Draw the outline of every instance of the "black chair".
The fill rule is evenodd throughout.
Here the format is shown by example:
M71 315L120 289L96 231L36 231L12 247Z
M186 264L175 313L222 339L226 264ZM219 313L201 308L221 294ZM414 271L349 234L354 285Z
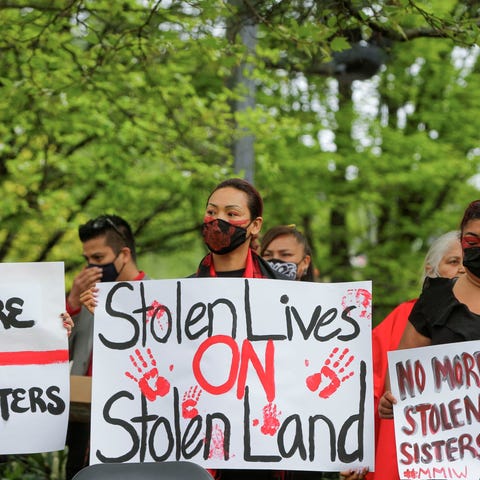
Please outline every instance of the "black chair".
M202 467L192 462L186 461L153 462L140 463L108 463L96 464L85 467L74 476L72 480L177 480L212 480L212 476Z

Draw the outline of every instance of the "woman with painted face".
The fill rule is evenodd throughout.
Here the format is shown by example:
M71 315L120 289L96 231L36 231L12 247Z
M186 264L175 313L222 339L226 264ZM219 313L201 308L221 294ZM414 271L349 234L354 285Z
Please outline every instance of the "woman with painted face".
M257 238L262 226L263 201L258 191L247 181L237 178L222 181L213 191L208 198L203 220L202 231L203 240L210 252L202 259L196 273L192 277L228 277L286 279L286 277L272 269L269 264L256 254L252 247ZM243 470L225 469L227 470L208 470L215 479L228 480L242 480L247 473ZM278 478L276 472L265 470L248 470L248 477L252 480L273 480Z
M284 275L276 272L260 257L251 249L251 243L257 238L262 226L263 201L257 190L248 182L242 179L234 178L222 182L213 191L207 201L202 229L202 234L204 241L210 252L201 262L197 271L193 276L200 277L232 277L286 279Z
M263 201L257 190L249 183L244 180L235 178L227 180L219 184L212 192L207 202L202 229L203 240L210 251L202 260L196 273L192 277L230 277L288 279L284 274L272 268L270 264L255 253L252 246L256 241L262 226ZM215 479L228 480L242 480L248 476L249 480L280 480L293 479L292 472L265 470L243 470L228 469L224 470L209 470ZM362 480L365 472L348 471L341 474L346 480ZM309 478L320 478L318 472L310 472ZM309 263L300 260L296 263L302 263L302 273L305 266L308 267Z
M463 251L463 264L465 268L465 274L453 279L443 278L437 278L427 279L423 292L413 308L398 348L403 349L458 342L480 340L480 200L476 200L469 204L464 213L460 228L460 238ZM379 402L378 409L380 418L393 418L393 404L397 401L389 390L389 383L387 379L385 392Z
M273 227L266 232L261 241L260 255L268 262L273 269L282 273L293 280L306 281L314 281L313 266L311 259L311 249L305 236L293 225L281 225Z

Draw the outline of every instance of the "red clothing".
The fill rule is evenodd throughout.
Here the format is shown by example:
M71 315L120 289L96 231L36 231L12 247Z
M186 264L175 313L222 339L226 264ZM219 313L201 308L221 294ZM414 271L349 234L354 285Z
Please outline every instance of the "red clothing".
M388 369L388 361L387 352L397 349L411 311L417 300L410 300L399 305L377 326L372 330L372 353L373 357L374 393L375 447L375 471L367 474L366 480L399 480L393 419L380 419L378 412L378 403L384 392L385 379Z

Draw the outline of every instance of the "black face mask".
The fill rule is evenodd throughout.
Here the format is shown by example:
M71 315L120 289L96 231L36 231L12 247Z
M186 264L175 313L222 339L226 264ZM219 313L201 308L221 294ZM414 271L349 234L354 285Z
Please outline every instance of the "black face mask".
M480 247L471 247L463 249L463 254L464 256L463 261L463 265L474 275L480 279Z
M268 260L268 263L273 270L282 274L291 280L296 280L298 267L296 263L292 262L287 262L277 259Z
M119 273L116 268L113 262L104 265L90 264L87 265L88 268L95 267L102 269L102 277L100 281L103 282L111 282L115 281L118 277Z
M202 235L205 243L211 252L221 255L230 253L244 243L247 239L247 228L236 226L228 222L221 219L216 219L209 222L203 223L202 230Z

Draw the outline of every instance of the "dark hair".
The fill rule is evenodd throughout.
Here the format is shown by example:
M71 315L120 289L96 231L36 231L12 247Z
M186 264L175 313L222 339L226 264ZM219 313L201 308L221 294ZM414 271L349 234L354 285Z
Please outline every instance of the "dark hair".
M225 188L230 187L242 191L247 195L248 199L247 203L250 214L252 220L258 217L261 217L263 213L263 202L262 198L260 194L255 188L252 184L245 180L240 178L232 178L224 181L217 185L214 190L210 194L209 199L215 191Z
M290 235L294 237L299 244L303 246L304 252L304 256L309 255L311 258L312 254L311 248L306 237L298 230L297 230L295 225L279 225L269 229L262 238L261 243L260 256L263 256L265 251L273 240L278 237L284 235ZM299 280L306 281L314 281L314 271L313 262L312 259L304 276Z
M136 262L136 254L135 241L129 224L121 217L114 215L103 215L91 220L80 226L78 230L80 239L82 243L97 237L102 236L106 236L106 244L111 247L117 255L123 247L127 247L131 250L132 259Z
M464 230L465 226L470 220L479 219L480 219L480 200L475 200L468 205L465 211L461 222L460 225L461 234L463 235Z

